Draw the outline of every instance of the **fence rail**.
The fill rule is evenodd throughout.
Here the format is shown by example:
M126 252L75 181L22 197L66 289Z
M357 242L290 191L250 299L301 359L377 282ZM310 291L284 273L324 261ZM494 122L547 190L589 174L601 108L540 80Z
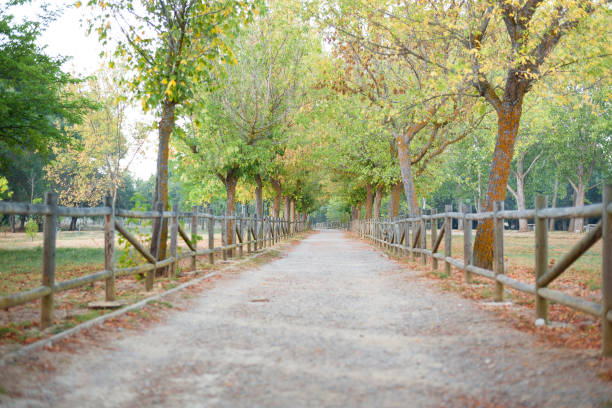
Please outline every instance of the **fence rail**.
M417 216L390 220L354 220L350 228L379 245L400 255L410 254L415 260L419 256L425 265L430 258L434 269L438 269L438 261L444 262L445 274L450 275L452 266L462 271L466 282L471 284L473 273L495 281L494 301L503 301L504 286L534 295L536 318L543 319L548 323L548 302L552 301L600 318L602 323L602 355L612 356L612 185L605 185L602 203L579 207L557 208L546 208L546 196L537 196L535 209L519 211L504 211L503 201L495 203L493 212L471 213L469 206L462 212L453 212L450 205L441 213L421 214ZM535 218L535 277L532 283L521 282L506 275L504 269L504 219ZM602 240L602 303L590 301L548 288L549 284L564 273L569 267L600 239ZM552 218L576 218L580 217L601 217L601 221L552 266L548 266L548 220ZM485 269L473 265L472 243L472 220L493 220L493 250L494 256L492 269ZM464 239L463 260L452 257L452 219L463 219L463 235ZM444 238L444 254L437 252Z
M325 222L319 222L314 225L315 230L316 229L348 229L350 226L348 222L332 221L329 221Z
M214 254L221 252L224 260L235 255L234 250L238 249L238 255L243 256L245 246L248 253L252 253L290 237L309 228L308 222L303 220L289 220L282 218L232 215L218 216L198 211L195 205L190 212L178 212L176 204L173 211L136 211L113 208L111 199L107 196L104 207L88 208L61 207L57 205L57 194L49 191L45 197L45 204L36 204L0 202L0 214L19 215L43 215L43 264L41 278L41 286L28 290L0 297L0 309L5 309L36 300L41 298L41 329L53 325L54 299L55 293L87 285L97 281L105 280L105 299L110 302L116 299L115 278L129 275L146 274L145 285L147 291L152 290L157 270L162 271L166 276L175 277L179 260L191 258L190 270L196 270L196 257L207 255L209 263L215 263ZM76 217L104 216L104 241L105 269L81 277L59 282L55 280L55 260L57 225L59 216ZM159 219L168 219L170 244L168 257L161 259L147 249L121 222L120 218ZM115 232L120 233L144 259L147 263L133 267L123 268L115 268ZM197 249L198 226L202 220L206 220L208 236L208 249ZM214 231L216 221L222 224L222 245L215 247ZM179 223L179 218L191 218L190 236ZM178 237L184 241L188 249L185 253L178 254ZM163 223L158 222L153 225L160 233Z

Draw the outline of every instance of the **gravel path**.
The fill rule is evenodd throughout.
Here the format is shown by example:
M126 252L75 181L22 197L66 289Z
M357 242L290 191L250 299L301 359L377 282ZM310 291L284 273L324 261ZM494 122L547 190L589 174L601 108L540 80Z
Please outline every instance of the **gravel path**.
M0 400L9 406L148 407L463 407L590 407L605 406L612 397L611 385L601 381L587 365L588 353L546 348L529 336L500 323L493 313L480 309L471 301L437 290L415 272L407 271L368 245L346 238L340 231L314 233L279 260L219 282L212 290L203 292L187 310L170 312L165 322L127 336L109 335L104 348L92 347L75 354L66 353L56 358L57 370L39 383L35 380L19 400Z

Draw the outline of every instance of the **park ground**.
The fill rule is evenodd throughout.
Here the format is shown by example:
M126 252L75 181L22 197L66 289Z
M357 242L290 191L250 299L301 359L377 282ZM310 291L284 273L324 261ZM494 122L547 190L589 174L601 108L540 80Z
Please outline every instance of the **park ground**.
M40 302L33 302L10 309L0 314L0 354L39 340L96 317L106 312L86 308L89 302L103 299L104 293L103 283L99 282L94 285L59 293L57 298L56 326L43 332L38 327ZM554 343L581 349L597 349L600 345L601 334L599 322L592 317L554 303L549 310L555 325L547 330L538 330L533 324L533 298L527 294L508 289L505 297L513 303L497 309L512 319L514 325L523 330L535 332ZM31 239L23 233L0 233L0 259L3 266L0 271L0 295L26 290L39 285L42 266L42 233ZM56 262L56 277L58 281L74 278L103 269L104 259L102 230L75 232L63 232L58 236ZM601 300L601 241L588 251L565 273L550 286L587 300L597 301ZM123 277L118 280L118 299L128 304L169 289L215 269L208 262L208 257L199 257L196 272L188 271L189 259L183 260L179 277L175 279L162 278L158 280L153 292L145 292L143 282L137 277ZM509 276L527 282L534 282L534 232L506 231L505 238L506 270ZM476 300L492 300L493 288L489 281L476 276L474 285L463 285L461 271L455 271L449 276L444 275L442 266L437 270L433 270L430 263L424 266L420 261L402 257L396 259L411 268L422 270L431 278L436 280L442 288ZM581 233L551 232L549 238L550 263L554 262L582 237ZM455 230L452 240L452 256L462 260L463 248L463 234ZM218 232L215 245L219 245L221 237ZM117 245L118 249L117 257L121 255L121 245ZM439 251L444 252L444 240ZM206 242L200 242L200 248Z
M97 282L93 285L56 293L55 325L43 331L39 329L40 301L31 302L0 312L0 355L16 350L20 347L46 338L111 311L87 308L89 303L104 299L104 282ZM24 233L0 233L0 296L30 289L40 285L42 265L42 233L38 233L32 240ZM103 232L99 230L78 232L61 232L57 239L56 264L56 281L67 280L99 271L104 269L104 241ZM190 259L181 260L176 278L158 277L152 291L145 291L143 279L138 276L127 276L118 278L116 284L118 301L128 305L165 291L216 270L235 264L239 259L222 260L222 254L216 253L214 266L210 264L207 256L198 257L195 271L190 271ZM267 252L258 259L246 264L259 263L273 258L279 254L277 250ZM132 250L131 255L138 264L147 262ZM123 245L118 242L116 246L116 258L121 257ZM215 233L215 246L221 246L221 233ZM178 249L188 249L181 240ZM197 247L202 248L208 241L199 243Z
M536 335L516 329L498 309L442 289L431 273L408 267L375 248L337 231L314 233L275 260L225 273L157 302L35 352L0 370L3 393L0 402L9 406L149 406L277 407L290 406L340 406L583 407L607 407L612 403L612 387L606 376L610 365L593 349L572 349L545 342Z

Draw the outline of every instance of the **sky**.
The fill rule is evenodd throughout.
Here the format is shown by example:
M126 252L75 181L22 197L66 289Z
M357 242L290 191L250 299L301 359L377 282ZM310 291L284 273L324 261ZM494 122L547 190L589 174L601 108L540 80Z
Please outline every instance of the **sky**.
M62 15L49 26L39 39L39 44L45 47L47 55L71 57L63 67L65 71L69 72L78 77L83 77L94 74L103 64L100 54L104 50L95 35L87 36L85 21L89 9L85 7L76 8L70 7L64 10ZM147 179L155 172L156 164L155 133L149 136L149 142L142 154L136 156L129 169L133 176L140 179ZM35 0L27 4L11 7L8 11L18 19L36 20L41 11L41 1ZM146 118L140 113L135 111L128 113L128 122L132 122ZM56 0L50 2L54 7L62 5L71 6L75 1ZM0 0L0 7L4 7L4 2ZM147 120L155 119L147 116Z

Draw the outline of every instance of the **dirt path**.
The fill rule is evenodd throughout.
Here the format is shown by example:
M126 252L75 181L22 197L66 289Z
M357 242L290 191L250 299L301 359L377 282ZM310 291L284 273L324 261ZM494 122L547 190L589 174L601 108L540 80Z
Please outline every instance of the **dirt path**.
M187 310L170 312L166 322L134 334L110 333L102 347L88 347L77 354L54 353L55 372L40 378L33 376L17 400L0 399L0 405L15 406L144 407L153 406L178 407L456 407L473 406L579 407L604 406L612 399L612 388L587 368L587 353L558 349L545 349L531 337L499 323L493 314L464 299L437 291L415 273L407 271L367 245L347 239L339 232L323 232L311 235L283 258L219 283L210 291L203 292ZM20 374L28 375L24 367L12 366L0 374L0 384Z

